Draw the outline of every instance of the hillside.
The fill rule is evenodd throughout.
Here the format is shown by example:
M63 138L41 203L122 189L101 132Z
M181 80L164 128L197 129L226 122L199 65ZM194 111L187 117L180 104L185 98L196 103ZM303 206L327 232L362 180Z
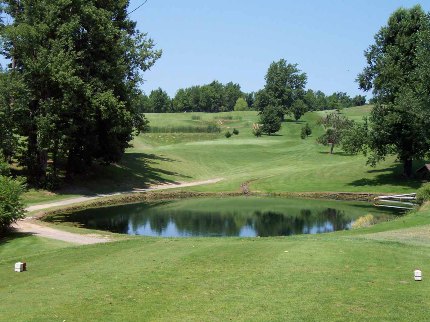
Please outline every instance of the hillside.
M30 203L46 201L82 194L130 190L136 188L144 188L152 184L203 180L223 177L223 181L217 184L191 188L196 191L238 191L242 183L248 182L252 191L271 192L310 192L314 191L403 193L415 190L420 186L420 182L405 179L400 175L401 169L392 157L374 168L367 166L365 157L361 155L355 156L347 155L336 146L334 155L328 154L329 148L316 144L316 138L323 133L323 128L315 123L324 112L309 112L298 123L291 120L284 122L281 131L275 135L256 138L251 131L252 126L258 119L257 112L212 113L147 114L152 130L135 138L121 163L107 167L95 167L94 172L83 178L77 179L72 187L66 187L57 195L41 191L28 193L26 199ZM360 121L370 110L370 106L348 108L342 112L353 120ZM307 121L313 132L311 136L303 141L300 137L300 129ZM235 128L240 131L238 136L234 135L229 139L225 138L224 133ZM221 132L213 132L214 126L220 126Z

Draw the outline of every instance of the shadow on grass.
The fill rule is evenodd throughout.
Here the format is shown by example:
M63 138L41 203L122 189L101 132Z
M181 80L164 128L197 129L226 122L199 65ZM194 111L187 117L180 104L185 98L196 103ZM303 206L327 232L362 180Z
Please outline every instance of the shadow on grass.
M302 120L286 119L282 122L285 123L295 123L299 124L306 123L306 121Z
M139 153L126 153L121 161L117 164L113 164L108 166L96 165L92 168L91 172L83 176L76 177L72 183L66 185L55 193L62 194L79 194L89 196L101 193L126 191L136 189L144 189L155 184L173 184L178 182L168 177L174 177L188 179L191 177L175 172L161 169L159 165L162 162L179 162L179 161L165 157L153 154Z
M337 151L335 150L331 155L342 156L349 157L354 156L354 154L350 154L343 151ZM320 151L317 153L321 154L330 155L330 152L329 150L325 151Z
M396 187L408 188L413 189L418 189L421 185L421 180L412 178L407 178L403 176L402 171L402 164L398 164L382 169L372 169L367 171L368 174L378 174L372 178L363 178L355 180L348 184L355 187L368 186L373 186L390 185Z
M269 137L281 137L284 135L280 134L274 133L272 134L268 135L270 134L265 134L262 136Z
M31 236L33 235L32 233L28 233L18 232L13 229L7 232L6 232L5 236L0 237L0 246L1 246L5 245L13 240L14 240Z

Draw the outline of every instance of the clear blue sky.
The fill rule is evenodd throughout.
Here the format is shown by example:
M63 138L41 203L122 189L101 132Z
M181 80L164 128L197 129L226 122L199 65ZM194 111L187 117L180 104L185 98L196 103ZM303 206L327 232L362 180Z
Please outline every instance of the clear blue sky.
M144 6L131 15L132 19L138 22L138 28L149 35L163 52L163 56L150 71L144 74L145 82L143 89L148 94L153 89L160 87L167 91L172 97L179 88L208 83L214 80L239 83L245 92L260 90L264 85L264 76L271 62L284 58L290 63L297 63L300 69L308 74L308 88L318 89L328 94L338 91L346 92L350 95L363 94L358 88L355 78L365 65L364 51L373 41L373 37L386 22L391 13L399 7L410 7L419 3L425 11L430 11L430 0L421 1L395 0L284 0L227 0L206 1L190 0L149 0ZM131 0L130 10L141 4L145 0Z

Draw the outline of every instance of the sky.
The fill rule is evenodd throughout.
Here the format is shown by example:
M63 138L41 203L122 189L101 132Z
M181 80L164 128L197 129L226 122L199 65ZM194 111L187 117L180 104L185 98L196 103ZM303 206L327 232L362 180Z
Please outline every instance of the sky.
M417 4L421 5L426 12L430 12L430 0L421 1L393 0L267 0L263 1L251 0L218 0L214 1L190 0L147 0L146 4L129 16L137 22L137 28L154 40L157 49L163 49L163 55L150 70L144 73L145 83L141 86L145 93L160 87L173 97L178 89L196 85L202 85L217 80L223 83L232 82L240 84L243 91L247 92L256 91L264 87L265 82L264 77L270 64L283 58L289 63L298 64L298 68L308 75L307 89L321 90L327 94L340 91L353 96L360 94L370 98L372 94L360 91L355 80L366 64L364 52L374 41L374 35L386 24L389 17L395 10L401 7L409 8ZM130 11L138 7L145 0L130 0Z

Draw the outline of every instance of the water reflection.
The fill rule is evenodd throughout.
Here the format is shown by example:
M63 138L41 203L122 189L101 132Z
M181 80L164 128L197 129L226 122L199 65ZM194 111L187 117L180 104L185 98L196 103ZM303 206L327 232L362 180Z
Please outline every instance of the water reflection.
M321 207L321 201L317 209L307 208L302 209L283 207L282 211L278 209L272 211L264 209L250 210L248 206L243 209L232 203L231 209L224 209L217 211L198 210L180 206L180 202L161 202L153 205L143 204L129 205L88 210L65 216L60 220L76 222L86 228L104 230L123 234L169 237L204 236L238 236L247 237L286 236L300 234L316 234L349 229L355 217L351 212L351 204L345 210L340 207ZM360 209L362 215L367 213Z

